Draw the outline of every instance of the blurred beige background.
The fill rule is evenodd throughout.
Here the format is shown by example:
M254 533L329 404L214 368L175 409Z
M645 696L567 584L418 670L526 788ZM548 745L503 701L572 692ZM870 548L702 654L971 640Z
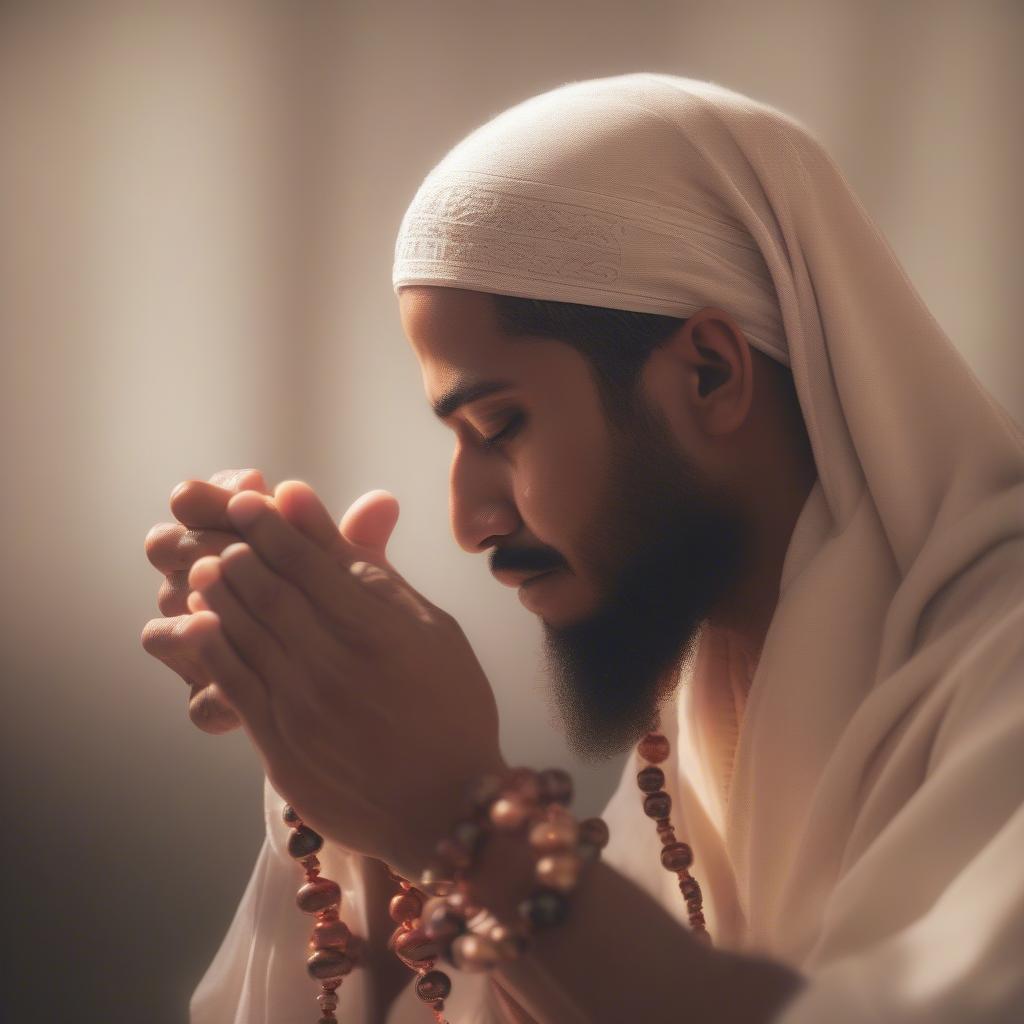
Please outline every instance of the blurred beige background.
M260 766L241 733L211 738L188 724L184 683L142 652L138 633L156 611L158 576L145 559L142 542L177 482L228 467L259 466L270 480L306 478L338 516L363 491L387 487L403 505L390 556L413 584L460 619L498 693L505 755L513 763L560 764L577 773L582 813L599 813L622 767L574 764L546 710L537 623L448 533L447 470L452 441L428 411L416 362L402 336L390 284L391 250L401 213L424 174L464 134L510 104L569 80L648 69L710 79L776 105L800 118L822 138L882 228L936 317L998 401L1024 420L1024 355L1019 338L1022 5L996 2L527 2L61 3L9 0L0 9L0 264L6 561L3 614L5 885L10 1020L185 1022L189 995L218 946L250 873L263 833Z

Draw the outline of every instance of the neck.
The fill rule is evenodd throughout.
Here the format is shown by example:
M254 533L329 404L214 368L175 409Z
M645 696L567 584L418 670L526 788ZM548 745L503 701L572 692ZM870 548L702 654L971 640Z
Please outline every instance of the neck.
M777 607L783 566L796 523L817 477L813 461L786 481L775 480L773 489L761 488L761 495L775 493L776 501L757 500L755 513L747 517L750 530L749 567L739 585L709 618L709 626L728 640L747 663L749 681L757 668L766 635Z

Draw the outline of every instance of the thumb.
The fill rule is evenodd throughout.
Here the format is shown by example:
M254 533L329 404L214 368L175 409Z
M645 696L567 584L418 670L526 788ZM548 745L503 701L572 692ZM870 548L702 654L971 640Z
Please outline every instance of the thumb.
M364 560L393 571L386 557L385 549L398 518L399 508L397 500L386 491L376 490L363 495L353 504L337 526L315 492L303 481L285 481L277 486L274 496L277 507L286 520L326 550L335 552L347 565L356 560Z
M383 565L387 565L386 548L399 517L400 509L397 499L386 490L376 489L362 495L353 502L340 521L339 529L345 540L368 553L367 559Z

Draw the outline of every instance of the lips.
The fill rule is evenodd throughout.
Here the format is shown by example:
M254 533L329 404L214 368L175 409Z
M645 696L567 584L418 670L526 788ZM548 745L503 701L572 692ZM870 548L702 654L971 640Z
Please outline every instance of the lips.
M492 571L495 578L505 585L511 587L518 587L530 580L538 578L556 570L546 570L541 572L531 571L520 571L504 569Z

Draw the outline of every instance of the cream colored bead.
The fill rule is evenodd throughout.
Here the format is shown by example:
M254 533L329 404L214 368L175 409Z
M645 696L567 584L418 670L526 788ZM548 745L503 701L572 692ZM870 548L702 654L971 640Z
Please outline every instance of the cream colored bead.
M567 892L574 888L577 882L582 865L581 859L573 853L554 853L540 858L535 865L535 874L538 881L543 885L561 892Z
M547 820L539 822L532 827L529 834L530 845L539 852L552 852L573 849L578 841L579 830L576 822L569 818L559 817L552 821Z

